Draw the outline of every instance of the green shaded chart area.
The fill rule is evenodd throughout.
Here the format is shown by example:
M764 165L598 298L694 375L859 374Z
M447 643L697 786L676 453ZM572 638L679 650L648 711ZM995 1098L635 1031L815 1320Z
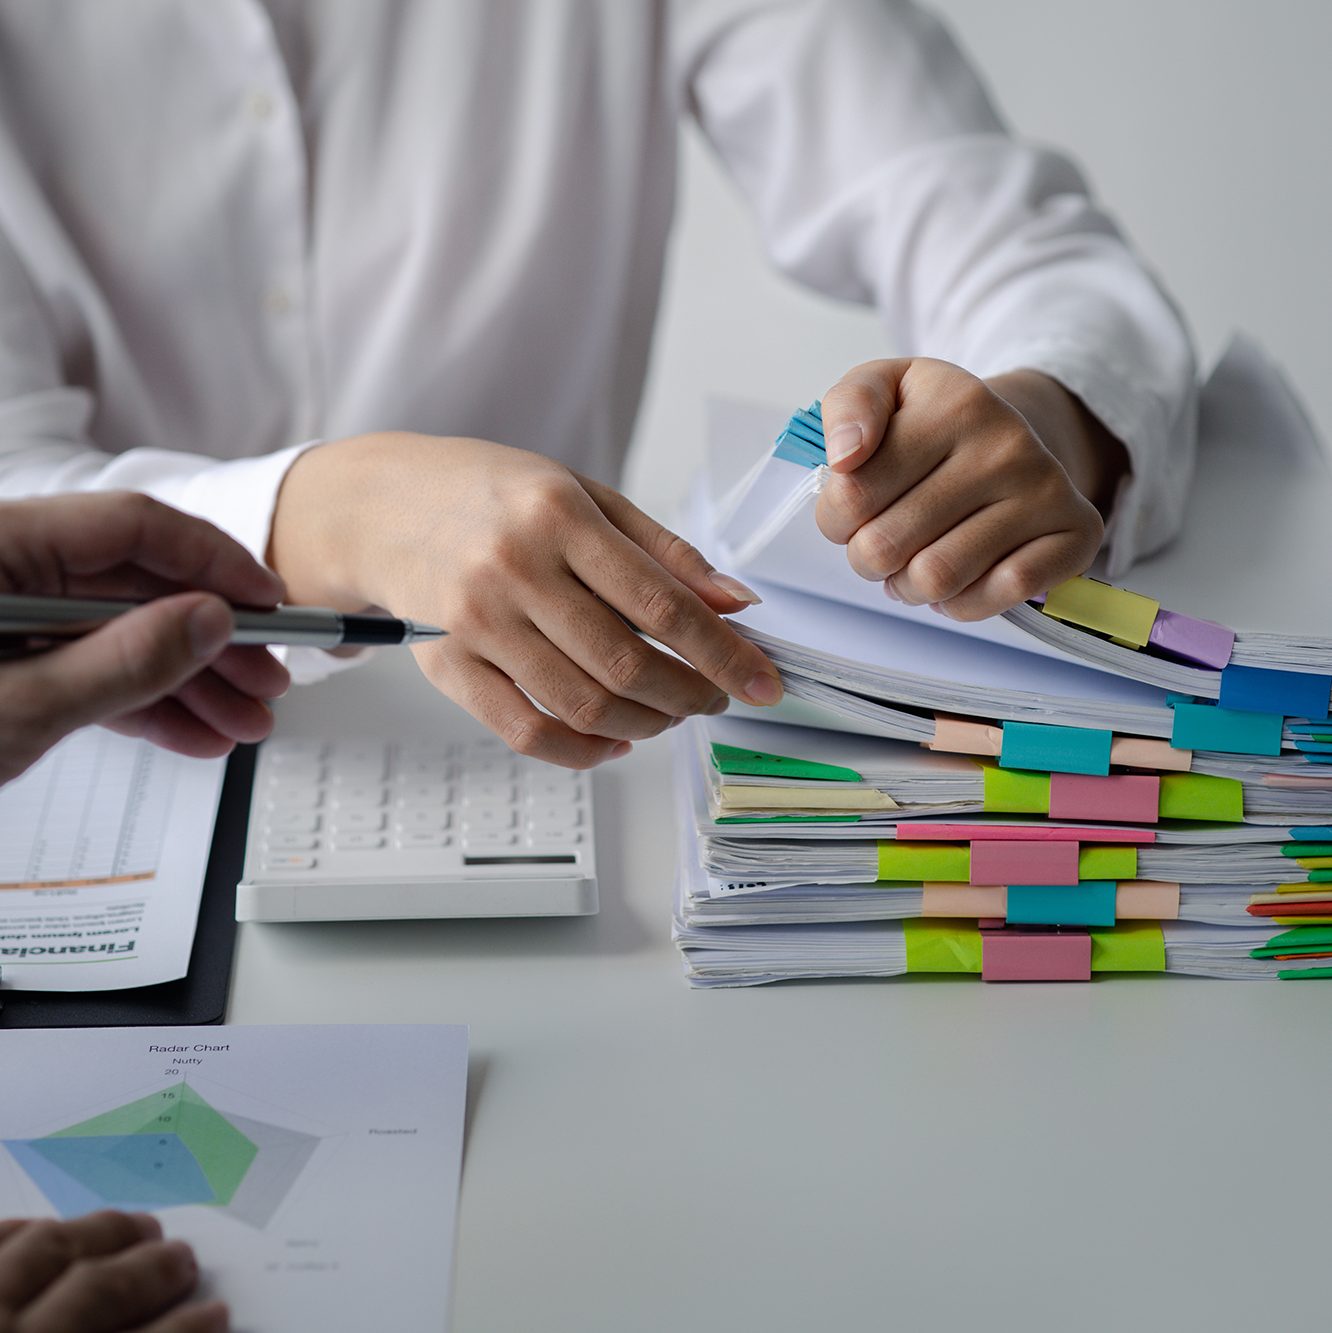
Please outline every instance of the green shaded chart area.
M217 1110L189 1085L176 1084L40 1138L5 1141L5 1147L61 1216L70 1217L103 1207L150 1209L194 1204L217 1207L252 1226L263 1228L279 1207L320 1143L316 1136Z

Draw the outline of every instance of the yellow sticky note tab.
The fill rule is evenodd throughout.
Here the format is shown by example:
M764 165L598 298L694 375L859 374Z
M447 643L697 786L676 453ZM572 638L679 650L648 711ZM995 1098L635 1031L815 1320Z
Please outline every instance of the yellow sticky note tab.
M1137 849L1131 846L1119 845L1088 845L1080 848L1078 859L1079 880L1133 880L1137 878Z
M1167 740L1126 736L1116 736L1112 739L1110 759L1112 766L1134 767L1155 770L1187 772L1191 769L1192 750L1173 748Z
M961 719L941 714L935 714L935 734L928 747L933 751L971 755L998 756L1002 745L1002 729L998 726Z
M1048 814L1050 799L1050 773L1010 769L984 764L983 809L987 812L1016 814L1023 813Z
M724 784L721 789L720 803L724 810L788 809L825 811L838 810L888 810L897 808L897 804L890 796L878 790L833 786L815 788L759 786Z
M982 943L980 931L976 928L939 920L909 919L903 922L908 973L925 972L980 973L982 964Z
M1310 892L1310 886L1308 881L1285 882L1275 885L1275 893L1279 895L1302 894Z
M1116 920L1147 920L1156 921L1179 918L1180 885L1176 883L1145 881L1127 881L1118 883L1116 898Z
M1102 633L1127 646L1142 648L1147 644L1154 621L1160 609L1159 601L1088 578L1076 577L1049 590L1043 608L1046 615Z
M909 842L886 840L878 843L877 866L877 880L884 881L924 882L931 881L967 883L970 876L970 848L968 844L955 843Z
M1118 925L1112 929L1091 932L1091 966L1093 972L1125 971L1130 972L1165 972L1164 936L1158 923L1135 923L1130 925Z
M1161 818L1221 822L1243 822L1243 791L1240 780L1196 773L1182 774L1162 774L1160 787L1159 812Z
M1302 857L1294 858L1299 865L1306 870L1325 869L1332 868L1332 856L1315 856L1311 857Z

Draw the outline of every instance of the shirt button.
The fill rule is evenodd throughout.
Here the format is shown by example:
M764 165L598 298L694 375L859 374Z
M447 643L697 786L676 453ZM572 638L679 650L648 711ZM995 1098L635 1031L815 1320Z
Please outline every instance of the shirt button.
M266 122L271 119L276 108L274 99L270 93L261 89L256 89L249 94L246 100L246 108L251 118L260 123Z
M265 297L265 306L269 313L275 316L285 316L291 311L293 303L291 293L284 285L274 285L268 291Z

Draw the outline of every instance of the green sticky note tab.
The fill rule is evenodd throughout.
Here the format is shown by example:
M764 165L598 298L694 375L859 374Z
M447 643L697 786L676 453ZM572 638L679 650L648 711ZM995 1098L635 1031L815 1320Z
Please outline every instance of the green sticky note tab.
M1308 871L1308 880L1312 883L1320 884L1323 883L1332 883L1332 869L1312 869Z
M1102 776L1108 775L1113 737L1111 731L1050 724L1007 721L1003 724L1000 763L1001 767Z
M935 919L914 918L903 921L908 973L980 973L982 969L982 938L978 928Z
M1080 848L1078 859L1079 881L1114 880L1133 880L1137 878L1137 851L1135 847L1118 844L1104 845L1088 845Z
M968 882L970 874L970 848L968 844L952 843L912 842L887 840L878 842L877 865L878 881L895 880L915 882Z
M859 782L863 780L859 773L849 768L731 746L713 742L712 747L713 762L722 774L797 778L795 779L846 782Z
M1306 842L1302 843L1288 843L1281 846L1282 855L1293 858L1316 857L1323 857L1332 856L1332 843L1317 843Z
M1306 927L1292 929L1281 933L1269 939L1266 947L1275 948L1279 953L1286 946L1301 946L1320 945L1332 948L1332 928L1324 927Z
M1278 971L1277 975L1279 980L1301 980L1332 979L1332 967L1284 969Z
M984 764L983 769L983 809L987 812L1014 814L1047 814L1049 810L1050 792L1050 773L1001 768L993 764Z
M1174 748L1276 757L1281 751L1283 720L1280 714L1253 712L1222 708L1211 704L1180 704L1174 707L1171 744Z
M1162 773L1160 782L1159 815L1163 818L1172 819L1238 823L1243 821L1243 789L1240 780L1196 773Z
M1164 938L1159 922L1141 922L1121 924L1110 930L1091 931L1091 967L1094 972L1165 972Z

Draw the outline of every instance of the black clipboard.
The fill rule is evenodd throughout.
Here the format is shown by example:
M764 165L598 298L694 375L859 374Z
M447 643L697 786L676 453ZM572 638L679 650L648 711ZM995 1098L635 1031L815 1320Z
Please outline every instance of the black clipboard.
M214 1024L222 1021L226 1009L235 938L235 893L242 872L257 746L239 746L230 756L224 778L187 976L177 981L130 989L95 992L63 993L0 989L0 1029L47 1027L76 1027Z

